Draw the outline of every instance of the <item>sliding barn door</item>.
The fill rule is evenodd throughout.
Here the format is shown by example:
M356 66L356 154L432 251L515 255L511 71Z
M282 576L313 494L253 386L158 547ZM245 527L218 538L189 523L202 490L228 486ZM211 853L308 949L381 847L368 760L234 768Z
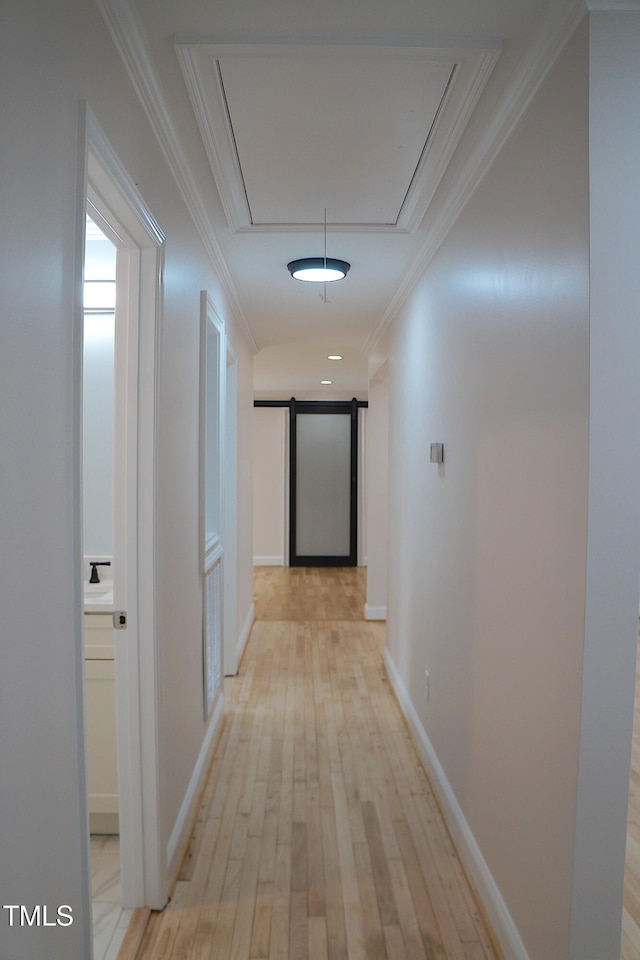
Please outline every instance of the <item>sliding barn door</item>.
M291 400L290 412L290 566L355 566L357 561L357 487L358 413L357 402L339 403L304 402Z

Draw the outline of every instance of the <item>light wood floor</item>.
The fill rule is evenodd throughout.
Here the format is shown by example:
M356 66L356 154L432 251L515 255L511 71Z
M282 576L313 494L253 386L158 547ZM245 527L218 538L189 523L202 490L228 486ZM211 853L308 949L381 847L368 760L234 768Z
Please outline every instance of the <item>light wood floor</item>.
M276 620L280 621L303 620L362 620L366 596L366 567L304 567L294 568L272 567L257 567L254 576L254 597L257 620Z
M226 719L207 782L191 846L171 901L162 913L136 912L120 960L295 960L498 960L383 669L384 624L361 621L364 571L257 568L254 582L258 615L238 676L225 681Z
M624 904L622 931L622 960L640 960L640 655L636 668L636 689L629 798L627 845L625 871Z

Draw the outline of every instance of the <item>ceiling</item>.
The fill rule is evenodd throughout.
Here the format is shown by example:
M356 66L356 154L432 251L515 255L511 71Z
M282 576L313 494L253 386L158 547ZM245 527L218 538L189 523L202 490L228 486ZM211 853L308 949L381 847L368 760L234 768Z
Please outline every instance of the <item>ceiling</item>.
M256 397L366 397L368 350L442 237L458 206L518 118L509 104L525 101L555 48L558 52L581 5L574 0L439 0L179 0L97 0L112 31L119 18L119 47L137 43L136 68L151 90L148 109L162 129L198 213L199 225L220 263L230 297L257 351L254 364ZM324 287L292 280L285 265L294 258L323 255L325 240L327 254L352 263L347 278ZM343 361L327 361L328 354L342 354Z

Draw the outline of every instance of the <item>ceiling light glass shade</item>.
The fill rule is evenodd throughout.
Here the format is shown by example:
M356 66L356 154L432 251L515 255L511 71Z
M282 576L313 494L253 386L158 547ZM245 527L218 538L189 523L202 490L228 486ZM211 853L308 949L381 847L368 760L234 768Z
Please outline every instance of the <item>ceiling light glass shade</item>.
M292 261L286 265L292 277L296 279L311 282L329 282L344 279L350 268L350 264L345 261L332 258L316 257L311 257Z

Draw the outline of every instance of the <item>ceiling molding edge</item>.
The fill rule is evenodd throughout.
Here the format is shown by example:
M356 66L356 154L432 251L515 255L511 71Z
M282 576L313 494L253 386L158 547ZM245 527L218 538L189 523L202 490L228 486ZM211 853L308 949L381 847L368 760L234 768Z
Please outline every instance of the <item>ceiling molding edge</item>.
M224 120L224 136L221 136L215 125L211 123L205 93L201 84L196 55L193 46L174 41L174 50L180 65L198 127L212 172L218 170L227 171L225 175L214 179L227 221L232 231L236 233L246 224L251 224L251 216L235 146L235 139L230 124L222 82L216 65L213 70L213 81L206 92L217 101L217 112Z
M548 75L586 13L585 0L564 0L550 5L518 65L499 103L493 119L476 145L450 190L448 201L429 229L423 242L380 320L361 348L364 355L369 355L399 313L400 309L416 286L468 202L478 187Z
M250 235L287 233L300 234L317 234L323 231L323 221L315 223L291 223L287 222L277 223L257 223L247 227L241 227L236 231L238 235ZM396 235L408 235L411 231L407 228L400 228L394 224L378 223L344 223L328 221L327 228L332 234L343 233L355 234L360 233L375 233L380 234L384 233Z
M245 335L252 353L257 354L260 348L245 314L227 263L210 219L204 211L205 207L173 123L161 82L146 42L142 27L128 0L95 0L114 43L116 50L137 98L147 118L212 265L229 300L234 318Z
M398 227L415 234L426 214L458 144L470 120L477 103L502 52L502 44L495 44L483 51L478 51L476 64L471 65L458 55L453 89L447 92L443 101L446 113L450 110L450 98L458 101L453 113L453 120L444 134L444 142L436 156L435 171L427 172L432 163L431 158L433 139L430 133L423 153L398 216ZM440 136L438 129L442 118L437 115L435 123L436 138ZM463 88L461 93L456 89L459 85Z

